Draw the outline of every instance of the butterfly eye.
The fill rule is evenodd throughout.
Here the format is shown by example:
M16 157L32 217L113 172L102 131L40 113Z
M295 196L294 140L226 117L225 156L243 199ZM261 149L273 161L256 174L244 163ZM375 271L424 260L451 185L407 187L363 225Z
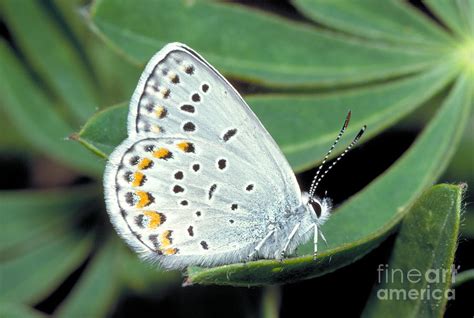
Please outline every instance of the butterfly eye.
M309 204L311 204L315 213L318 219L321 215L322 209L321 203L319 201L312 199L314 200L310 200Z

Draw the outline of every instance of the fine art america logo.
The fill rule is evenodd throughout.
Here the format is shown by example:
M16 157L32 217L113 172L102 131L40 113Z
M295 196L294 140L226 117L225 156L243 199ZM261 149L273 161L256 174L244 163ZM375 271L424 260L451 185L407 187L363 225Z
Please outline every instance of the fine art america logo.
M399 268L389 268L389 264L379 264L377 269L378 275L378 284L381 284L381 288L377 291L377 297L382 300L439 300L443 299L451 300L455 300L455 290L451 288L447 289L436 287L440 284L447 284L449 287L454 281L459 268L453 265L448 269L430 269L422 271L415 268L408 270L403 270ZM398 285L402 288L386 288L387 284Z

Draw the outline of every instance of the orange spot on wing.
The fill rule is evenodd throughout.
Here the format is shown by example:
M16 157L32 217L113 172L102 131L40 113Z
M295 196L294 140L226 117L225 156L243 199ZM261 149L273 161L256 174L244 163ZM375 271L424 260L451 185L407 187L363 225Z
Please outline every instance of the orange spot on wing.
M181 150L185 152L194 152L194 145L192 143L188 142L181 142L177 144L177 147Z
M161 213L160 213L153 211L143 211L144 215L148 217L150 220L148 224L148 226L150 229L154 229L163 224L166 219L164 215Z
M164 148L160 148L154 152L153 155L155 157L161 159L166 159L170 158L172 154L168 149Z
M157 125L152 125L151 127L151 131L156 133L160 133L161 131L161 127Z
M170 246L172 242L171 236L172 232L171 230L166 230L161 234L160 245L162 248L166 248Z
M160 119L165 117L167 113L166 109L162 106L157 106L159 107L156 107L155 111L155 115L159 118L160 118Z
M137 195L139 199L136 205L137 208L142 208L151 204L154 200L150 193L143 191L137 191L136 194Z
M177 248L170 248L163 250L163 254L168 255L173 255L177 254L178 250Z
M138 169L142 169L141 170L149 168L153 163L154 162L150 159L148 158L144 158L139 162L138 167Z
M145 175L143 173L139 172L135 172L134 174L133 183L132 181L132 186L136 187L141 186L143 181L144 181Z

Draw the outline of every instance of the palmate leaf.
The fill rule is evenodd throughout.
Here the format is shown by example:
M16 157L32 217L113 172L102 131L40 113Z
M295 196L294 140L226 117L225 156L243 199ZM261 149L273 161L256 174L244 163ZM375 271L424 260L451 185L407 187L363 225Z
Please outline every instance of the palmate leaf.
M167 43L178 41L185 43L198 51L220 70L239 78L270 85L283 86L299 86L330 85L354 83L411 73L428 67L439 62L442 57L439 51L429 51L386 46L345 36L319 30L311 26L260 13L235 4L206 1L191 2L187 1L148 0L137 2L130 2L114 0L95 1L90 18L96 31L110 43L133 61L142 65L157 51Z
M357 39L300 23L296 23L240 6L226 3L149 0L133 4L115 0L103 0L96 3L91 9L90 19L96 31L109 45L141 65L167 42L182 41L199 51L224 73L240 79L277 87L305 88L306 94L296 94L289 90L278 93L249 96L245 98L284 151L296 171L301 171L316 164L334 137L349 107L353 110L353 118L347 138L364 124L369 124L368 137L375 135L398 121L447 87L456 75L456 83L447 96L440 95L443 105L415 143L389 170L340 208L323 228L330 246L321 248L322 252L315 263L310 256L292 259L282 262L262 261L224 266L210 269L188 268L189 282L202 284L257 285L287 282L318 276L355 261L379 244L394 228L420 193L440 175L456 147L466 123L472 100L472 61L468 58L471 46L457 39L406 4L392 2L379 6L362 5L355 11L346 2L295 1L298 8L317 22L357 35ZM125 124L127 107L125 102L94 115L76 136L77 140L104 159L126 136ZM359 82L365 85L326 93L311 93L311 86L344 85ZM387 79L384 83L367 85L368 80ZM237 42L231 36L238 33L247 35ZM262 39L272 38L265 46L259 45ZM402 25L404 34L400 37L397 31ZM214 19L202 19L212 13ZM212 32L218 24L220 32ZM303 247L303 254L311 252ZM245 25L235 22L246 20Z
M388 1L366 0L357 2L351 1L303 0L294 0L293 2L298 9L304 14L313 19L330 27L367 38L393 42L408 47L414 46L418 49L439 49L443 50L445 47L453 44L454 40L448 33L439 26L431 22L428 17L421 14L406 2L389 0Z

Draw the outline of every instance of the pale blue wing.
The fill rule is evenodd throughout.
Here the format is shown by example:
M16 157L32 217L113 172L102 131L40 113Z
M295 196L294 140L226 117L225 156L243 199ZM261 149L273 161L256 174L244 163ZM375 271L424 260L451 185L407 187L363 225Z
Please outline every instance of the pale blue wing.
M268 232L266 226L274 220L276 214L288 213L301 205L301 194L290 166L269 134L232 86L213 68L197 54L181 44L170 44L156 54L148 64L140 80L131 102L128 126L129 138L113 152L108 163L104 182L108 209L116 229L138 251L146 258L159 261L166 267L181 267L192 264L204 264L211 265L241 260Z

